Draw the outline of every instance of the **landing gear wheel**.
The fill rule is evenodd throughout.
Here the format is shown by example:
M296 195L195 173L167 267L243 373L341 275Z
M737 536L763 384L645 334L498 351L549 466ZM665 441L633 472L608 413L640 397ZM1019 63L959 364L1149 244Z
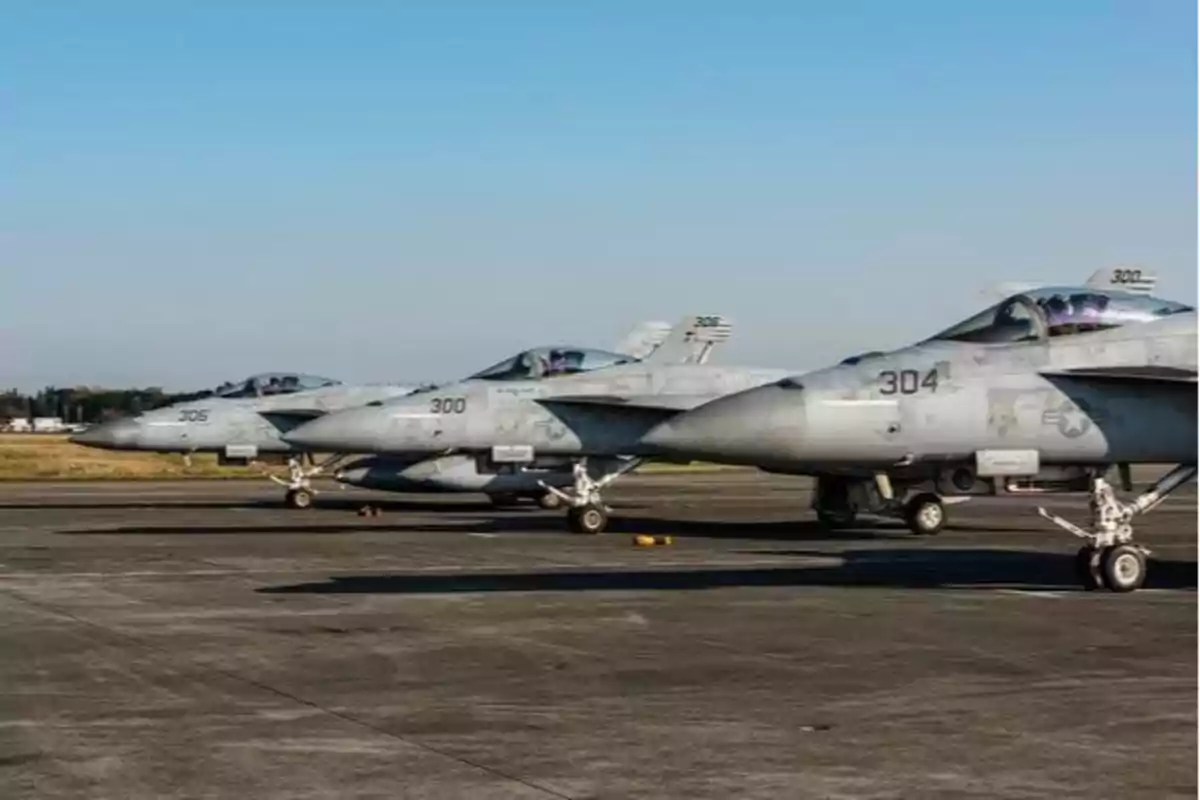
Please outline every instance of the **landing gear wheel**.
M554 510L560 508L562 504L562 499L557 495L551 492L547 492L537 497L538 505L542 508L548 510Z
M1134 591L1144 584L1146 573L1146 557L1138 548L1128 545L1117 545L1104 550L1100 560L1101 573L1105 587L1114 592L1123 593Z
M1099 557L1100 553L1094 548L1084 546L1077 552L1075 560L1076 574L1081 584L1086 591L1095 591L1104 587L1104 581L1100 570Z
M520 500L518 495L510 493L499 493L495 494L490 494L489 498L493 506L498 508L511 507L519 504Z
M852 509L817 509L816 513L819 524L824 527L832 529L843 528L853 525L856 519L856 510Z
M312 492L306 489L292 489L287 492L285 496L285 502L287 506L296 509L306 509L312 506L313 498Z
M606 529L608 522L608 513L603 507L595 505L586 505L579 507L572 507L567 511L568 527L572 532L584 534L600 534Z
M944 506L941 500L937 495L930 493L921 493L908 502L905 507L905 520L910 530L916 535L937 535L945 525L946 517Z

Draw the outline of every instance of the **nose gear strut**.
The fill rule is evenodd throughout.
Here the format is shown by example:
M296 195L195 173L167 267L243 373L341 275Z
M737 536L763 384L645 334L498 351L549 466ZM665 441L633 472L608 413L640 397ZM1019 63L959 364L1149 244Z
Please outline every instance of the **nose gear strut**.
M577 533L599 534L606 529L611 509L603 502L602 490L621 476L641 465L643 459L633 458L619 462L618 466L594 480L588 472L587 457L574 462L572 469L574 484L573 489L565 491L539 480L539 485L550 494L561 499L567 505L567 519L569 529Z
M1196 465L1179 465L1166 474L1149 490L1128 503L1121 502L1110 484L1102 477L1093 477L1089 494L1090 530L1086 530L1042 507L1037 508L1039 515L1072 534L1085 540L1087 544L1077 553L1076 567L1082 584L1087 591L1103 588L1116 592L1131 592L1142 586L1146 575L1146 559L1150 552L1146 547L1133 543L1133 518L1157 507L1174 491L1197 475Z
M312 479L317 477L347 458L344 454L333 455L319 463L315 463L310 454L302 454L298 457L291 457L288 461L288 477L285 479L273 474L268 476L270 480L286 488L285 502L289 507L301 509L310 507L318 490L312 486ZM304 466L306 460L309 466Z

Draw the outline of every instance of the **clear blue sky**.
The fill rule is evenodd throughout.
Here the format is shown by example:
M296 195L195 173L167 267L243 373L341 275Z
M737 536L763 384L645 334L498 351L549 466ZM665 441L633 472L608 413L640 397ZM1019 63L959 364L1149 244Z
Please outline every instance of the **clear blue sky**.
M364 380L442 379L484 366L523 346L566 340L607 347L640 318L675 318L688 311L726 313L737 322L724 362L813 368L860 349L896 345L946 326L979 306L981 287L998 279L1078 281L1100 266L1139 263L1159 270L1163 295L1196 297L1196 19L1192 0L1094 0L751 2L331 3L161 2L7 3L0 43L0 386L83 383L200 386L262 370L293 369Z

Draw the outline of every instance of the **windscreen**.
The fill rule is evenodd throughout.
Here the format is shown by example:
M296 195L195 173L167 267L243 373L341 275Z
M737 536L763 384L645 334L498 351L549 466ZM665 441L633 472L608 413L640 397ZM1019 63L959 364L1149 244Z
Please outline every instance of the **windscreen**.
M295 373L263 373L235 383L229 382L221 385L213 392L217 397L238 398L268 396L282 394L288 394L330 386L339 385L339 381L317 376Z
M564 347L546 347L528 350L472 375L468 379L501 381L516 380L536 380L591 371L621 364L636 363L638 359L620 353L586 348Z
M1045 337L1057 337L1151 321L1172 314L1193 310L1191 306L1145 295L1116 291L1100 291L1075 287L1049 287L1013 296L934 336L931 340L997 344L1036 340Z

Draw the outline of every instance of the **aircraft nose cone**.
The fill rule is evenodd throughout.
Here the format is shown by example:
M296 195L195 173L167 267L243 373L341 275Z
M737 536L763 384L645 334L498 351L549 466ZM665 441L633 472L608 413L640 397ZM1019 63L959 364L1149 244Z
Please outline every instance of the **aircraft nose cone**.
M776 385L754 389L716 400L680 415L657 426L644 439L645 443L665 454L732 464L768 465L778 457L778 448L782 440L794 441L802 432L804 417L803 403L799 396L801 390Z
M142 426L134 419L126 418L115 420L92 426L85 430L69 437L70 442L85 446L106 449L131 449L135 447Z
M305 451L339 453L370 451L370 414L366 419L357 410L333 413L300 425L280 437L290 445Z

